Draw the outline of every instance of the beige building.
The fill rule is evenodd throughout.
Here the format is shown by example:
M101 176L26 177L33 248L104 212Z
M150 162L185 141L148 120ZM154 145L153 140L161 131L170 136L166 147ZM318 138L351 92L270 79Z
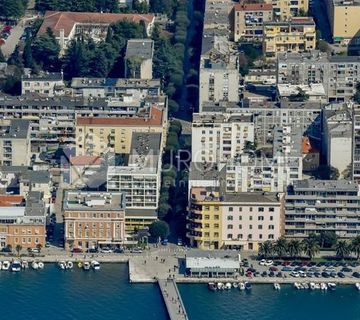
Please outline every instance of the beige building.
M124 194L117 192L94 192L70 190L65 192L63 205L65 229L65 245L67 249L72 248L78 248L83 250L105 246L119 246L125 243L125 211Z
M272 21L273 15L272 4L260 3L249 4L245 3L235 4L233 11L233 37L236 42L240 40L245 41L262 41L263 31L263 22Z
M38 244L45 248L46 238L46 214L45 205L43 201L43 196L41 192L30 192L25 199L19 195L11 196L5 195L0 197L0 249L10 245L14 251L19 244L23 249L36 248Z
M280 195L273 193L240 193L232 194L222 193L219 188L192 188L190 192L191 193L187 229L187 237L190 239L191 245L201 249L228 249L257 250L260 243L267 240L275 240L279 238L281 234L281 226L283 219L283 207Z
M288 21L280 22L270 22L264 23L263 52L267 59L275 59L280 52L303 52L315 49L316 45L316 27L313 18L307 17L295 17Z
M38 75L27 75L22 78L21 84L22 94L32 93L36 93L45 95L51 97L55 95L59 95L64 92L65 84L63 80L63 73L45 73Z
M149 39L132 39L127 41L127 44L125 58L125 74L126 78L137 79L141 79L145 80L148 79L152 79L152 70L154 47L154 41Z
M144 117L112 118L93 118L83 117L77 118L76 133L76 155L80 156L85 155L98 156L110 152L122 154L129 154L130 152L133 133L138 132L163 133L162 137L166 136L165 132L166 132L167 121L165 112L153 106L148 116ZM162 146L164 145L164 141L162 141Z
M360 36L359 32L360 28L360 2L357 0L343 1L345 0L327 0L325 1L327 8L328 18L330 23L333 39L335 44L353 45L359 48L360 44Z
M309 1L307 0L267 0L264 2L268 3L272 3L274 12L274 15L275 19L284 20L282 21L288 20L292 17L302 15L307 13L309 9Z
M31 148L30 141L30 121L24 120L20 120L16 119L6 120L2 119L0 122L0 165L7 166L25 166L30 164L30 152Z

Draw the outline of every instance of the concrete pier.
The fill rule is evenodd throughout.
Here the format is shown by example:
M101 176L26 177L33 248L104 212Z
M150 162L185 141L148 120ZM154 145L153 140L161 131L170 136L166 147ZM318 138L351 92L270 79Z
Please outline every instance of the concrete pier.
M188 320L188 318L184 305L177 287L175 279L158 279L158 283L169 315L170 320Z

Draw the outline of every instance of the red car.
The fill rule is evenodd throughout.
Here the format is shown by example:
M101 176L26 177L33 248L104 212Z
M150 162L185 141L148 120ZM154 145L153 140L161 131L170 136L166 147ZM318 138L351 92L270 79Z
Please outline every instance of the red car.
M246 277L251 278L253 277L253 273L249 271L249 272L246 273Z
M74 253L82 253L83 252L81 248L73 248L72 251Z
M271 271L274 271L272 272L278 271L278 268L274 266L272 266L268 269Z

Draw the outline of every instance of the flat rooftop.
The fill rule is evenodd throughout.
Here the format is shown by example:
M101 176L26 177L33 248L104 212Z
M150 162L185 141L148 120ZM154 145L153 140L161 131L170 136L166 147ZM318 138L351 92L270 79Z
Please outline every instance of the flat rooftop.
M293 186L294 190L301 191L299 190L304 190L311 191L309 190L324 191L355 191L357 192L359 188L358 184L354 181L342 180L316 180L311 179L307 180L297 180L293 182Z
M125 210L124 194L120 192L108 192L86 191L69 191L65 191L64 197L63 208L66 211L110 211Z
M29 74L22 77L22 81L62 81L63 79L63 74L59 72L50 72L52 73L46 72L42 72L44 73L36 74Z
M161 84L159 79L138 79L116 78L83 78L77 77L79 78L72 78L71 87L75 89L85 88L106 88L110 87L127 89L125 88L134 89L141 89L156 88L160 88Z
M154 58L153 57L154 45L154 41L150 39L131 39L127 41L126 53L125 58L127 59L135 57L138 58L145 60Z
M12 119L10 120L0 120L0 139L24 139L28 138L30 127L30 121L28 120L24 120Z

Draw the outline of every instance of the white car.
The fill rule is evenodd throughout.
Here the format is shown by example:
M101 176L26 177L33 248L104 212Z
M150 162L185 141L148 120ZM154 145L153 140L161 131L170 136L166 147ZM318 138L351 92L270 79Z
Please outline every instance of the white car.
M267 266L272 266L273 265L273 261L271 260L266 260L264 265Z
M103 253L113 253L113 250L109 248L103 248L103 250L102 248L100 252Z
M302 271L297 272L299 273L299 276L304 278L305 276L306 278L306 273Z
M264 260L263 258L261 261L260 259L259 265L264 266L265 266L266 262L265 258Z
M298 272L294 271L290 273L291 276L296 278L300 277L300 274Z

